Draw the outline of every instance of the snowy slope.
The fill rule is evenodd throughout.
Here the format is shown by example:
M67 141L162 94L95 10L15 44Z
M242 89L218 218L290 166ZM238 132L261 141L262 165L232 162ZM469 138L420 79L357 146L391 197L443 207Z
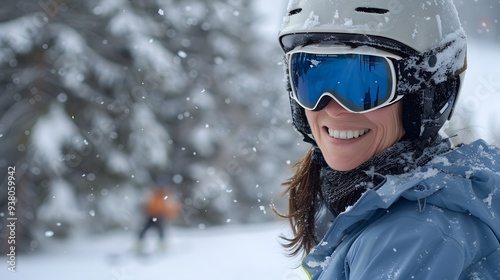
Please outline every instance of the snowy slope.
M49 239L44 243L45 251L39 256L18 256L16 273L7 272L6 264L0 271L0 279L5 280L124 280L160 279L191 280L266 280L297 280L304 279L301 269L292 269L297 266L297 261L286 257L277 237L288 229L284 223L269 224L205 229L172 229L169 233L168 248L164 254L154 254L147 258L125 253L118 260L110 258L113 254L126 251L134 245L134 233L119 232L97 237L76 237L65 245ZM148 234L150 246L157 241L155 234L152 232ZM5 264L5 257L1 256L0 260Z

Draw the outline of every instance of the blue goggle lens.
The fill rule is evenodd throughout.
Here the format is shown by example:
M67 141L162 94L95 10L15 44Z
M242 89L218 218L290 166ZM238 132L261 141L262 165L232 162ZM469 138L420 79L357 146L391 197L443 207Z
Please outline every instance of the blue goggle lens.
M356 112L366 112L387 105L394 99L395 91L395 74L390 61L385 57L363 54L348 53L344 54L318 54L303 52L296 52L289 55L290 79L294 99L303 107L310 110L316 110L323 96L328 96L333 98L349 111Z

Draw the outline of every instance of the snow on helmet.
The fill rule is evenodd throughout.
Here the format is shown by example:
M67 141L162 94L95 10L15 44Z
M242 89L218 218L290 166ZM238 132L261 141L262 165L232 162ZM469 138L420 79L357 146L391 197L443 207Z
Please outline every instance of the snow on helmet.
M422 0L290 0L279 36L281 46L285 53L302 46L327 42L328 43L354 47L365 45L393 53L403 58L407 69L398 71L397 84L397 95L403 95L403 124L406 132L405 139L419 139L425 146L434 139L446 121L450 119L465 75L466 63L466 37L459 20L456 8L451 0L428 1ZM304 137L304 141L314 144L304 110L295 100L290 99L294 126ZM289 71L285 60L285 70L288 82L288 91L290 91Z

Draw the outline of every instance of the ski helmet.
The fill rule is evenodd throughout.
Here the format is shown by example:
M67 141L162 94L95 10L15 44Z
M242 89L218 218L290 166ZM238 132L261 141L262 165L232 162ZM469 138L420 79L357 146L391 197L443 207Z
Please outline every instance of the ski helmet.
M418 139L425 145L434 140L442 126L450 119L465 75L466 65L466 37L459 20L456 8L451 0L427 1L417 0L290 0L279 36L280 44L285 53L299 47L314 44L327 44L347 46L354 48L360 46L368 46L395 54L402 58L398 63L396 93L403 96L403 123L406 139ZM304 136L304 140L315 145L305 114L305 109L290 97L293 125ZM288 82L287 90L291 94L289 67L285 59L285 70Z

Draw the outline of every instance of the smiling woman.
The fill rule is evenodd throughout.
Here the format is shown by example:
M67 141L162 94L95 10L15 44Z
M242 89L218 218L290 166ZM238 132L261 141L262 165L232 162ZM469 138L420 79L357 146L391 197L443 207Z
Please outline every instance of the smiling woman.
M335 101L329 101L325 108L319 111L306 110L305 114L308 120L314 138L326 161L331 168L340 171L349 171L367 161L374 156L379 154L401 139L404 134L402 119L402 103L399 102L389 106L363 114L358 114L347 111Z
M441 129L451 117L462 85L466 68L466 39L452 0L434 1L398 1L398 6L384 1L372 1L369 7L361 0L346 1L340 0L325 1L291 0L278 38L286 55L284 60L294 127L312 147L304 158L296 164L296 173L285 183L289 197L289 213L283 216L289 219L294 235L285 246L295 255L302 252L307 255L302 264L312 279L483 279L499 279L500 273L497 268L500 261L500 227L495 217L500 215L500 149L481 140L454 148Z

